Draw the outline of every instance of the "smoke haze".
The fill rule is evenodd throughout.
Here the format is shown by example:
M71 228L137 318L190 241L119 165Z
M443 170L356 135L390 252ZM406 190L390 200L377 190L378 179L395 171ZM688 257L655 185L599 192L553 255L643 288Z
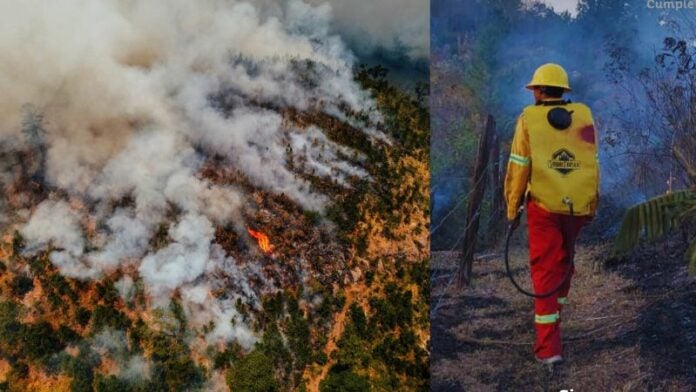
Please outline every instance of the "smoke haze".
M505 146L511 140L517 118L523 107L534 103L532 94L525 87L537 67L548 62L560 64L568 71L572 91L565 98L587 104L592 110L599 136L602 206L609 212L635 204L669 189L683 187L683 179L673 179L673 163L666 161L646 164L648 155L660 150L669 155L669 139L659 137L667 127L650 107L643 77L659 68L656 57L663 51L666 37L676 37L690 43L689 50L693 50L694 24L693 14L685 10L652 9L642 0L613 1L607 0L564 1L558 0L535 1L515 0L502 2L438 0L433 2L432 100L433 104L432 151L432 190L434 227L447 216L446 224L439 226L440 232L450 232L433 236L435 249L448 249L456 244L463 222L454 223L466 204L460 201L467 193L475 156L465 135L475 135L483 125L486 113L495 117L500 138ZM578 8L569 17L560 13ZM606 230L616 229L621 219L614 219L614 226Z
M400 51L413 60L427 59L429 55L430 2L423 0L382 0L378 1L362 0L330 0L336 20L335 27L348 41L357 52L369 55L379 50ZM319 4L322 0L312 0L313 4Z
M21 227L29 255L51 248L50 260L65 276L94 280L128 265L138 272L155 306L165 306L174 291L179 290L189 321L198 327L215 320L216 326L207 336L213 340L237 340L248 349L256 339L234 308L234 299L257 300L246 280L259 272L238 264L214 244L214 226L230 224L242 235L245 224L241 214L249 204L246 192L233 186L213 184L199 174L207 156L217 156L265 191L285 195L305 209L321 211L327 203L326 195L310 190L310 184L287 166L289 161L306 160L306 170L348 187L348 177L367 177L367 172L340 157L359 155L328 140L320 128L301 129L287 123L276 108L318 109L358 127L374 140L386 138L373 127L381 120L370 97L353 81L354 56L331 28L332 8L327 4L311 6L300 1L251 3L225 0L136 2L127 0L46 2L35 0L16 2L2 0L0 4L0 86L0 135L5 147L31 148L23 133L23 105L32 104L42 115L46 155L45 180L52 191L50 198L39 204ZM209 294L221 274L235 283L237 291L222 301ZM391 45L396 27L377 26L377 19L370 19L365 31L377 34L378 44ZM413 56L422 56L428 36L412 29L404 35ZM148 241L162 222L167 222L170 242L160 250L152 250ZM360 16L344 3L333 3L340 22L347 25ZM117 284L122 296L128 297L134 277L127 275ZM0 223L23 218L21 211L15 216L0 209ZM365 113L364 121L349 119L348 113ZM132 205L113 207L125 198L132 198ZM180 212L173 222L168 215L174 209ZM10 170L2 178L13 178Z

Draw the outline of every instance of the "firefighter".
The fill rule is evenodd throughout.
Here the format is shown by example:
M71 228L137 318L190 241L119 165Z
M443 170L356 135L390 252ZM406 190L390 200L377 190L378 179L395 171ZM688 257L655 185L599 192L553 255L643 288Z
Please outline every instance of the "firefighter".
M561 285L559 290L547 297L534 299L534 321L536 336L534 351L537 360L545 364L554 364L563 360L560 325L561 308L566 304L573 271L568 270L576 238L582 226L594 216L598 198L599 170L597 155L597 137L591 112L586 105L563 100L563 94L571 90L566 72L560 65L548 63L541 66L536 70L531 81L526 87L533 91L535 104L525 108L517 121L506 174L504 190L507 207L507 217L514 226L518 223L520 207L524 205L527 212L530 266L533 289L536 294L549 292Z

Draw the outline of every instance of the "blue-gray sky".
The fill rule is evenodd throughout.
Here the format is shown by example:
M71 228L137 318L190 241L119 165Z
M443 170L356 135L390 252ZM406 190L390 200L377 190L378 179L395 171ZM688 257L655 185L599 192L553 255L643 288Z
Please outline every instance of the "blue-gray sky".
M579 0L533 0L529 3L535 2L539 2L544 3L550 7L553 8L555 12L560 13L567 11L574 16L577 14L577 7Z
M348 40L352 47L361 46L358 50L362 51L377 50L381 48L390 50L397 49L405 50L407 55L414 60L426 59L429 55L430 25L430 0L328 0L332 7L335 20L335 29ZM327 0L309 0L310 3L319 4Z

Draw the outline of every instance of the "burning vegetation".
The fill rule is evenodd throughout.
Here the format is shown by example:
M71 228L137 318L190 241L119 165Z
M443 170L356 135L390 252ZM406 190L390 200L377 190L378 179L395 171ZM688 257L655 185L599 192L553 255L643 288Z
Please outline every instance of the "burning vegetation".
M250 236L257 240L258 245L262 252L268 255L272 253L274 248L270 241L267 235L259 231L256 231L252 229L248 228L247 230Z
M388 84L383 68L358 69L339 38L328 34L328 9L294 1L268 9L234 1L218 9L215 1L205 1L193 7L182 1L161 9L156 5L126 5L92 9L112 30L97 29L89 19L76 21L79 33L102 43L98 58L86 56L78 68L72 60L83 57L79 36L52 36L63 29L36 2L20 8L47 29L49 39L28 51L13 45L26 67L39 60L31 54L59 49L68 59L57 56L45 79L23 74L7 86L0 132L0 230L0 386L10 390L28 390L39 384L55 390L303 390L327 390L370 385L376 390L423 390L427 384L428 117L423 94L409 94ZM190 15L190 24L157 19L172 12ZM56 13L80 10L80 4L68 2ZM244 32L230 28L230 19L244 24ZM5 62L0 69L13 73L14 62ZM263 46L253 39L264 35Z

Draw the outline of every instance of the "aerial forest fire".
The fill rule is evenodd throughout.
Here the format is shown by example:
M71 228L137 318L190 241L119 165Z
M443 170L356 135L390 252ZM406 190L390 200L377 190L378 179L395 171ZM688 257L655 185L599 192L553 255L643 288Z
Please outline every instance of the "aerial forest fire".
M0 390L31 390L38 381L49 390L74 390L249 390L244 386L259 383L277 391L310 390L357 377L369 384L374 374L390 374L389 385L420 385L411 369L427 369L427 306L426 281L428 241L427 144L427 109L411 93L388 84L381 71L360 67L354 54L331 27L331 7L298 0L251 2L228 0L126 2L119 0L88 2L69 0L54 4L31 0L11 6L0 3L0 31L0 48L5 54L0 64L0 87L4 95L0 103ZM337 342L353 331L352 318L371 322L377 332L359 337L362 347L384 346L383 355L351 367L337 362L343 350ZM392 314L395 299L410 317L382 321L381 314ZM390 342L402 335L414 343L397 351ZM397 266L409 279L397 280ZM370 372L364 364L381 368Z

